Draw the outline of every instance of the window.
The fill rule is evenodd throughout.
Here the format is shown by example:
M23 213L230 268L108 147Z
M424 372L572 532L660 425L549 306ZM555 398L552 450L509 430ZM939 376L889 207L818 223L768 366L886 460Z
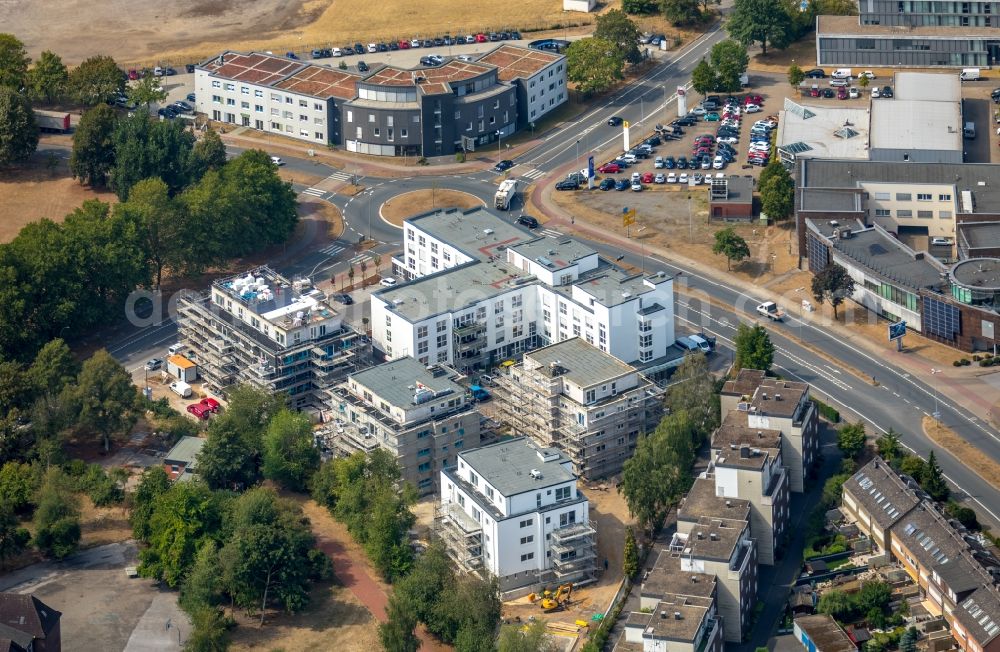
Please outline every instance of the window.
M221 96L215 95L213 95L212 98L213 103L219 104L222 100Z
M226 83L224 86L225 90L230 91L236 90L235 89L235 85L231 83Z
M323 110L324 106L322 103L314 103L313 108L314 106L314 110Z
M241 103L241 108L244 109L248 109L251 107L250 106L249 102L243 101Z
M262 112L265 110L264 109L263 105L254 105L255 112Z
M220 88L221 86L221 82L219 81L212 81L212 87L215 88Z
M569 511L571 512L564 513L560 515L560 527L564 527L576 523L576 511Z
M375 127L373 131L375 137L379 137L380 135L380 129L377 127Z
M530 543L532 543L534 539L533 535L527 535L529 536L521 537L520 540L520 544L523 545Z
M241 86L241 94L245 95L249 95L249 88L245 86Z
M528 519L520 521L519 526L521 528L529 527L533 525L533 519Z
M888 209L875 209L875 217L890 217L892 212Z
M926 219L933 218L933 211L927 210L920 210L916 213L918 218Z
M447 335L445 334L443 335L438 335L436 342L438 348L442 348L447 346Z
M896 193L896 201L911 201L912 198L911 193Z
M521 561L523 562L528 561L534 558L534 553L532 552L532 553L521 554Z
M938 200L941 201L951 201L952 198L950 194L939 194L938 196Z
M952 218L952 211L940 211L939 214L939 218L944 219L948 219Z
M563 487L555 489L555 500L558 501L569 499L571 495L571 487Z
M586 390L586 402L589 403L596 401L596 390Z
M263 98L265 96L264 95L263 91L259 89L255 89L254 94L255 97L259 98Z
M353 112L350 110L348 110L347 113L347 121L349 122L353 122Z
M917 196L917 200L920 201L932 201L933 197L933 195L929 193L919 193Z
M420 118L419 115L414 115L412 118L413 123L418 123L420 122Z
M878 192L874 193L875 200L880 200L887 201L891 199L890 193L886 192Z
M377 120L375 120L375 115L373 114L369 114L368 117L368 121L369 123L373 123Z
M231 98L227 98L225 103L229 106L235 106L236 102L235 99Z
M404 128L400 129L400 134L401 138L407 138L408 136L408 130Z
M307 115L304 114L300 114L299 116L299 120L304 122L308 122L309 119Z
M293 104L294 102L293 98L291 97L285 97L285 103L288 104Z
M897 211L897 218L912 218L912 210L906 209L902 209Z

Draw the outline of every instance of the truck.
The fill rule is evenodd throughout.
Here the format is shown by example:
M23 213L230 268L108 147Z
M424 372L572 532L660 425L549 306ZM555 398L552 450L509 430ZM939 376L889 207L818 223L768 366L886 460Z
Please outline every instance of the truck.
M496 209L503 210L508 210L517 193L518 180L514 179L507 179L500 183L494 198L494 204Z
M757 313L773 321L782 321L785 315L784 311L773 302L770 301L759 304L756 308Z
M60 133L66 133L71 129L70 114L65 112L34 109L36 123L41 131L46 131Z
M978 68L964 68L960 73L960 81L977 81L981 79L981 70Z

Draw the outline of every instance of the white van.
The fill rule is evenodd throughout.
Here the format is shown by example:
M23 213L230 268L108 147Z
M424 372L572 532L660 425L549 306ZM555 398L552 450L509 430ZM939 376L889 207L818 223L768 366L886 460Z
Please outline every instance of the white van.
M960 81L978 81L981 77L981 72L979 68L966 68L961 71L960 76Z
M176 343L168 347L168 355L172 356L180 353L186 349L186 345L180 343Z
M170 390L183 398L188 398L192 395L193 391L190 385L183 381L178 380L173 382L169 386Z
M848 68L837 68L831 75L832 78L837 79L848 79L852 77L852 69Z

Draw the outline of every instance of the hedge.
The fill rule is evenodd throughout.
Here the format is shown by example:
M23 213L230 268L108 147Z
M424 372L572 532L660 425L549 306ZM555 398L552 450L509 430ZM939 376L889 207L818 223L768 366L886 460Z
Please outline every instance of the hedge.
M840 423L840 415L838 411L832 407L813 397L813 400L817 406L820 415L832 423Z

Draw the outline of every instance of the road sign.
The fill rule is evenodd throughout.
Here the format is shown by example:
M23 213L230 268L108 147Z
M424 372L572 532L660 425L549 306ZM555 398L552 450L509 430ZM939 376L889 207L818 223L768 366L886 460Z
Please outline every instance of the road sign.
M587 169L588 173L588 178L595 178L595 161L594 156L589 156L588 159Z
M635 223L636 212L635 209L624 208L623 210L622 219L623 227L627 227Z
M891 341L902 338L906 332L906 321L900 321L895 323L889 324L888 329L888 339Z
M630 127L630 123L627 121L623 121L623 127L624 129L628 129Z

